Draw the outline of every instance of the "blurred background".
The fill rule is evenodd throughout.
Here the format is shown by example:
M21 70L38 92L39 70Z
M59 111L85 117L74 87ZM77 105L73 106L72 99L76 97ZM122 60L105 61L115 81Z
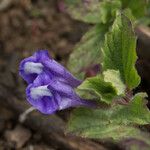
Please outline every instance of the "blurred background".
M60 112L54 115L46 116L36 112L31 113L24 122L19 122L19 116L30 107L25 99L25 91L26 83L18 76L18 67L19 63L22 59L31 55L38 49L48 49L52 57L62 64L66 66L69 56L72 51L74 46L78 42L89 27L89 25L74 20L64 12L63 0L0 0L0 150L12 150L14 149L25 150L78 150L120 150L125 149L125 145L129 145L133 142L126 142L118 144L113 143L110 141L105 142L103 141L94 141L69 135L65 135L65 125L71 110ZM137 65L138 71L142 78L142 83L135 91L145 91L150 92L150 79L149 81L150 73L150 32L148 27L139 27L135 30L138 36L138 50L137 50L139 58ZM87 76L91 76L92 69L87 71Z

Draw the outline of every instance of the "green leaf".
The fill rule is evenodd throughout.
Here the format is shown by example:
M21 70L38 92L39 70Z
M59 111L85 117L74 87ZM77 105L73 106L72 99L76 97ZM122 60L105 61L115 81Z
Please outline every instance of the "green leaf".
M69 70L76 76L81 79L85 78L84 77L84 73L83 70L84 70L88 67L95 64L98 64L100 57L101 54L100 49L102 45L104 38L104 34L107 32L108 28L106 25L98 24L85 34L82 39L76 46L74 50L70 56L69 60L68 65Z
M147 0L146 11L146 15L140 18L139 21L140 24L143 24L147 26L150 26L150 0Z
M117 11L121 9L121 2L118 0L110 0L104 1L96 0L92 0L88 2L86 2L83 0L74 1L76 0L69 0L71 1L66 0L67 8L67 10L71 16L75 19L80 20L85 22L94 24L101 23L108 24L108 22L112 22L115 17Z
M136 19L140 19L144 17L148 12L149 0L102 0L104 1L96 0L92 0L87 2L84 0L65 0L65 1L67 5L67 10L72 17L78 20L84 21L84 22L96 24L98 23L102 23L107 24L108 22L112 22L114 19L117 11L123 11L126 9L130 9L133 15Z
M113 98L116 97L117 93L115 88L113 87L111 83L105 82L102 77L103 76L98 76L94 77L88 78L77 88L82 91L82 90L86 92L91 92L89 93L94 94L96 95L98 100L101 101L108 103L108 104L112 102Z
M95 95L94 99L95 98L100 101L107 102L105 103L110 104L114 99L125 95L125 86L122 82L121 80L119 71L112 70L108 70L104 72L103 75L99 75L95 77L87 78L78 88L78 94L82 97L84 98L93 99L93 95ZM85 93L80 93L80 91L85 91ZM87 96L89 97L85 97L86 95L86 93L88 93ZM89 96L89 93L91 93L91 96Z
M114 19L116 15L116 12L121 9L121 2L118 0L109 0L111 1L107 0L102 2L101 2L100 6L100 10L101 22L105 24L107 24L109 22L113 22Z
M145 93L139 93L137 94L136 94L128 105L129 106L116 106L113 108L114 112L113 110L113 115L111 116L114 121L114 122L125 125L131 125L129 124L136 125L142 125L149 124L150 122L150 112L146 105L146 103L147 101L143 98L147 96L146 95Z
M112 84L112 86L116 88L117 94L118 95L125 95L125 90L126 88L123 82L121 81L120 72L115 70L108 70L103 72L104 80L106 82L108 82Z
M150 113L147 107L144 102L143 96L146 96L142 93L140 93L136 95L135 96L129 105L125 106L117 105L112 106L112 108L106 109L98 109L96 110L84 108L80 108L75 110L72 115L68 125L68 131L71 132L76 133L79 135L86 137L93 138L106 139L111 138L115 140L120 140L126 138L134 137L135 138L140 138L141 132L138 128L135 127L138 125L142 125L149 124L150 122Z
M86 2L83 0L65 0L65 1L67 5L67 10L69 13L74 19L81 20L88 23L99 23L100 21L100 0L94 0L87 2Z
M148 5L147 0L120 0L122 3L122 7L125 8L130 8L132 12L132 13L136 18L140 18L144 16L146 11L147 3Z
M122 15L117 15L117 16L112 28L112 31L106 34L105 39L104 45L102 49L103 55L103 69L105 70L110 69L119 70L121 75L121 77L126 85L129 89L130 90L138 86L140 82L140 78L135 68L135 64L137 59L136 50L136 39L135 35L133 31L132 25L130 21L126 16Z

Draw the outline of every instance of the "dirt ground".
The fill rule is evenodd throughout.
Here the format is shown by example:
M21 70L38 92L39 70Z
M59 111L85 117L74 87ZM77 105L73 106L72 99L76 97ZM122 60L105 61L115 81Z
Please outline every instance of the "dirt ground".
M24 96L25 86L26 86L22 79L18 75L18 66L21 59L25 57L30 56L35 50L40 49L48 49L53 58L65 65L67 61L69 55L75 43L80 40L82 34L86 30L86 26L79 22L73 20L67 15L61 12L60 1L52 0L2 0L0 3L0 65L1 89L7 88L11 94L16 96L20 101L25 101L25 94ZM10 109L6 106L5 108L1 103L0 108L0 150L20 149L21 150L42 150L65 149L60 145L54 144L54 146L51 142L46 142L42 138L41 134L36 130L32 129L21 124L18 120L19 113L16 114L16 110ZM11 99L11 98L7 91L3 99L0 95L0 101L4 101L5 98ZM58 115L64 117L63 112ZM1 90L0 94L4 95L3 90Z
M81 139L74 137L67 137L61 133L68 115L69 109L68 111L60 112L56 115L46 116L46 121L44 122L43 116L37 112L33 115L23 124L18 121L19 114L30 107L25 100L25 92L24 94L26 83L18 76L18 66L21 59L31 55L36 49L48 49L53 58L65 65L67 64L68 57L74 46L78 42L85 31L87 30L88 26L80 22L72 20L68 15L63 13L61 2L61 0L1 0L0 3L0 150L13 150L17 149L22 150L63 150L69 149L92 150L123 149L118 145L110 142L106 143Z

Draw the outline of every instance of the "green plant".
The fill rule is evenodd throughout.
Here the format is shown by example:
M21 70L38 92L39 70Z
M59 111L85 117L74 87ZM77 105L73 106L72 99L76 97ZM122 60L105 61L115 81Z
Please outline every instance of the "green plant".
M136 25L139 24L147 24L147 26L150 22L150 15L149 11L150 5L149 6L150 1L144 0L91 0L65 0L67 7L67 12L75 19L82 21L86 23L92 24L92 27L85 34L81 40L75 47L72 54L71 55L69 60L68 67L73 74L82 79L84 78L85 74L82 70L84 70L88 67L98 63L98 59L99 60L101 55L100 50L103 45L104 40L104 36L110 29L115 18L117 12L119 11L126 14ZM86 59L80 59L81 57L84 58L88 58Z
M133 94L133 89L137 87L140 82L140 78L136 70L135 65L137 59L136 52L136 37L134 33L134 28L130 20L126 15L121 13L117 13L116 18L111 28L105 36L103 46L99 48L99 53L103 54L99 59L102 65L102 74L98 74L97 76L86 78L83 83L79 86L77 90L78 94L84 98L95 100L100 104L103 104L104 107L102 107L95 109L79 108L74 111L69 122L68 127L68 131L75 133L84 137L103 139L111 138L117 141L127 138L135 138L140 140L144 140L148 144L150 144L148 140L146 135L140 130L139 126L146 125L150 123L150 112L146 105L146 93L139 93ZM91 47L91 52L96 50ZM96 37L94 36L88 39L90 40Z

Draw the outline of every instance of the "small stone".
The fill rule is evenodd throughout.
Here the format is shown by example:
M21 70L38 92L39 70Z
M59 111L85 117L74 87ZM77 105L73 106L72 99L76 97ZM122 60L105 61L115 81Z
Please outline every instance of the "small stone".
M9 130L5 132L5 137L8 142L14 142L16 146L16 148L22 148L20 147L24 146L25 143L30 139L31 135L31 134L30 130L27 129L19 125L17 126L16 127L16 128L12 130Z

